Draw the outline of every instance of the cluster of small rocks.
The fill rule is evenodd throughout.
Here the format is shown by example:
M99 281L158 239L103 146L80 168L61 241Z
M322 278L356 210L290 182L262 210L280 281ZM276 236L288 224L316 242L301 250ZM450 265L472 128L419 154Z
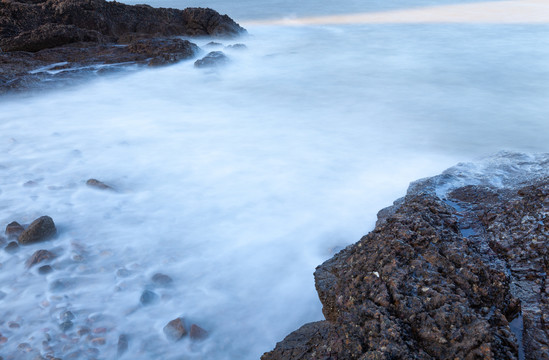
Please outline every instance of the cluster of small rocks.
M78 285L79 279L71 277L63 277L48 280L48 288L52 294L40 303L41 309L47 309L56 325L52 327L44 324L42 329L43 339L40 343L34 334L38 330L29 324L32 320L23 315L19 316L11 314L9 319L0 319L0 360L16 360L27 359L38 360L95 359L104 358L105 354L113 354L113 347L118 357L125 356L132 344L132 333L119 331L125 326L111 316L73 307L67 301L67 292ZM22 225L14 221L6 225L5 236L1 237L3 245L9 241L11 245L6 245L4 250L9 251L15 245L21 254L25 247L35 246L54 239L58 232L52 218L44 215L28 225ZM149 279L140 297L136 301L139 305L133 310L138 312L140 308L158 305L163 300L162 291L169 291L174 285L173 277L161 272L155 272ZM183 317L177 317L164 326L162 333L167 342L177 342L185 338L195 343L205 339L209 333L197 324L192 323L188 326ZM24 263L27 270L38 268L38 274L49 274L59 265L55 262L59 256L58 247L51 249L41 249L34 251ZM74 241L71 245L76 251L72 257L74 264L82 261L81 257L86 257L88 249ZM86 184L95 189L110 191L112 187L96 179L90 179ZM132 276L133 272L122 268L116 271L116 276L122 278ZM135 339L138 347L143 345L144 339ZM8 295L0 290L0 302ZM13 350L4 351L8 347Z

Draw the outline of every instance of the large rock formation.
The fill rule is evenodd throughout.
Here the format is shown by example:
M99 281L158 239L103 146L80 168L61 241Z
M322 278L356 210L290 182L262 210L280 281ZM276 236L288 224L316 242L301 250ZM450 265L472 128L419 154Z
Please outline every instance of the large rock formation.
M81 67L93 64L106 64L130 62L143 62L152 65L161 65L192 57L198 52L198 47L190 42L171 38L175 36L203 36L231 38L247 32L226 15L221 15L212 9L188 8L184 10L155 8L145 5L132 6L103 0L0 0L0 93L13 88L26 88L47 75L55 75L55 69L46 69L49 73L39 70L53 64L64 63L57 66L74 67ZM143 39L152 39L145 43Z
M263 355L262 360L300 359L549 359L549 303L546 277L549 259L549 154L534 156L503 153L480 164L473 165L461 164L438 176L413 183L405 197L379 213L376 228L357 243L348 247L316 269L315 280L326 320L306 325L289 335L270 352Z

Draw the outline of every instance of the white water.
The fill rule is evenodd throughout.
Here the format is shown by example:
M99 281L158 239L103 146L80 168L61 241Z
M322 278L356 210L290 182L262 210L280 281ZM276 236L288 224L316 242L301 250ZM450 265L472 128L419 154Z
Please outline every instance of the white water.
M27 224L40 215L49 214L58 225L59 237L54 241L21 249L16 255L0 252L0 290L7 295L0 301L0 332L9 340L0 350L3 358L24 358L17 346L25 341L44 354L41 343L48 332L57 355L65 359L69 353L82 350L75 358L93 358L86 348L98 347L100 359L115 359L118 334L128 334L130 347L124 359L255 359L305 322L323 319L312 276L315 267L343 246L356 241L373 227L376 212L404 194L409 181L436 174L453 164L504 150L547 153L549 128L549 26L535 25L343 25L298 27L248 26L251 36L237 41L247 44L248 51L227 51L233 62L215 72L198 71L191 61L160 69L149 69L124 76L106 77L67 90L0 99L0 227L14 220ZM169 343L161 332L164 325L178 315L210 331L206 341ZM139 307L139 297L157 271L173 277L173 287L154 290L163 298L153 306ZM61 255L51 263L55 271L45 276L24 268L24 262L37 249L53 249ZM105 345L94 346L84 338L69 346L75 330L82 325L108 328ZM64 338L60 337L59 314L68 308L76 315L75 326ZM91 189L84 184L88 178L97 178L117 188L117 193ZM75 277L77 286L63 291L50 290L52 281ZM125 267L131 275L123 279L116 272ZM9 328L8 321L20 323L20 329ZM31 180L38 184L33 187L23 186Z

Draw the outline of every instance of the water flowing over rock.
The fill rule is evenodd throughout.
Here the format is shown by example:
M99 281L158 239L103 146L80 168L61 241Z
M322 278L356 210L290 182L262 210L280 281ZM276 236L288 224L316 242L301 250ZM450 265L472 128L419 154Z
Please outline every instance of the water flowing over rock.
M52 218L48 216L42 216L31 223L27 229L22 232L18 239L19 243L23 245L26 245L35 243L45 241L53 237L57 232L55 225Z
M228 62L228 58L223 52L219 51L213 51L209 53L206 56L201 59L198 60L194 63L195 67L202 68L207 68L216 67L227 63Z
M187 334L187 330L185 328L184 320L180 318L176 318L176 319L170 321L163 329L163 331L167 338L172 341L178 341L182 338Z
M289 335L270 352L263 355L262 360L288 359L549 359L549 333L545 325L549 306L546 294L549 236L549 154L531 156L511 153L502 153L478 164L460 164L438 176L418 181L410 185L407 195L390 208L380 211L377 227L357 243L348 247L318 267L315 272L315 282L326 320L305 325Z

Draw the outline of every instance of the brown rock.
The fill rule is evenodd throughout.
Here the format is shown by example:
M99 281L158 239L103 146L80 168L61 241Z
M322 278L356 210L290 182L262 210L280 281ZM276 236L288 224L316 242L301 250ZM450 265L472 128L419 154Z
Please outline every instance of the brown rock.
M38 250L27 260L26 264L27 268L29 268L41 262L53 259L57 256L51 252L47 250Z
M187 334L187 332L185 328L183 319L181 318L177 318L175 319L170 321L163 329L163 331L167 338L172 341L178 341L182 338Z
M6 226L5 234L10 238L17 238L24 230L23 226L18 223L14 221L13 221Z
M3 249L7 252L10 253L14 253L18 251L19 250L19 246L17 242L13 241L12 241Z
M94 346L101 345L105 345L106 343L106 339L103 337L92 338L91 341L92 345L96 345Z
M192 324L190 328L190 338L194 340L201 340L205 339L208 335L208 332L197 325L196 324Z
M31 223L28 228L21 233L18 240L20 244L25 245L31 244L39 242L45 241L51 238L55 235L57 231L54 223L51 217L47 216L42 216Z
M315 273L315 282L326 320L305 325L289 335L270 352L263 355L262 360L331 359L549 359L549 334L545 325L549 315L549 298L544 295L549 259L549 158L539 163L529 163L530 158L518 156L518 163L508 164L509 159L504 159L502 166L487 174L484 183L477 173L470 180L474 185L462 185L468 180L461 169L446 171L443 175L411 184L406 197L396 202L392 208L380 212L380 218L374 230L318 267ZM495 179L504 184L499 187L491 186Z
M128 47L129 52L139 54L143 54L151 58L149 65L154 66L171 64L186 59L194 57L199 51L198 46L186 40L176 38L174 39L145 39L132 42Z
M90 187L102 190L112 190L114 189L110 186L96 179L90 179L86 181L86 185Z
M227 56L223 52L219 51L212 51L205 56L201 59L195 61L194 66L198 68L208 68L220 66L226 64L229 60Z

